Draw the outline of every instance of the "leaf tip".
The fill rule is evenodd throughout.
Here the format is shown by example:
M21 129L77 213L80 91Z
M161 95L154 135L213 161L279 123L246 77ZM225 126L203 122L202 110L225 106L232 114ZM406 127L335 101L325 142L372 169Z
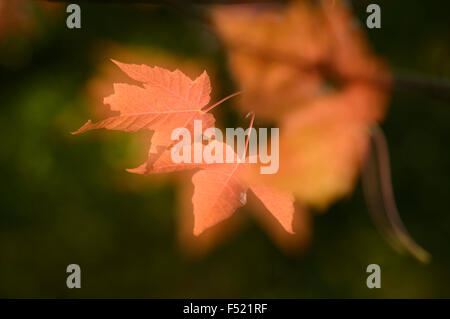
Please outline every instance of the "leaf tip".
M111 59L111 63L112 62L120 67L120 66L122 63L116 60L111 58L110 61Z
M123 63L111 58L110 60L116 65L123 71L126 72L125 70L125 66L126 68L127 64Z
M86 132L86 128L91 125L92 121L90 120L88 120L84 125L77 130L70 133L73 135L76 135L84 132L85 130Z
M147 174L146 163L143 164L135 168L131 168L125 170L130 173L146 175Z
M197 226L194 226L193 233L193 235L197 237L202 234L204 230Z

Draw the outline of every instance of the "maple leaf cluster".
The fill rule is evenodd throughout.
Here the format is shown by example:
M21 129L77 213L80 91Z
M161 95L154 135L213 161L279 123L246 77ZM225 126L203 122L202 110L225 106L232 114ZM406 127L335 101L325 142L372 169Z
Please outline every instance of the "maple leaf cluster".
M141 174L152 174L197 169L192 178L194 192L192 197L195 235L226 219L247 202L247 193L249 188L288 233L294 233L294 202L297 198L297 215L307 206L324 208L333 201L351 191L368 147L368 131L370 126L383 118L387 104L390 76L385 64L372 54L361 30L355 26L350 10L340 1L312 3L302 1L264 11L257 6L222 7L211 11L216 30L227 48L231 69L243 93L238 107L244 113L255 112L260 120L275 122L280 129L280 169L277 174L262 176L249 161L230 163L173 163L170 150L176 142L171 140L172 131L177 128L185 128L192 132L194 120L201 120L204 129L214 127L215 119L209 111L217 105L208 106L211 92L209 76L204 72L193 80L179 70L171 71L163 68L115 62L119 68L139 85L114 83L114 93L103 101L119 114L96 123L89 121L74 133L102 128L132 132L144 129L154 131L147 161L129 172ZM224 149L230 146L223 144Z
M137 168L127 170L134 173L143 174L165 173L196 168L201 168L192 178L195 189L192 201L194 209L194 234L198 235L206 229L231 216L237 208L243 206L246 202L247 191L249 187L288 232L292 232L292 221L294 213L293 196L279 191L261 183L251 182L246 178L253 165L236 161L232 163L173 163L170 148L175 144L171 139L172 131L178 128L185 128L192 132L194 120L201 120L204 127L209 128L214 126L215 120L205 107L209 103L211 87L206 71L193 81L179 70L171 71L162 68L143 65L126 64L114 61L129 77L144 85L114 84L114 94L104 99L105 103L110 105L112 111L118 111L119 115L110 117L95 124L89 121L73 134L77 134L90 130L102 128L132 132L143 129L154 130L148 160ZM224 150L229 146L223 143Z

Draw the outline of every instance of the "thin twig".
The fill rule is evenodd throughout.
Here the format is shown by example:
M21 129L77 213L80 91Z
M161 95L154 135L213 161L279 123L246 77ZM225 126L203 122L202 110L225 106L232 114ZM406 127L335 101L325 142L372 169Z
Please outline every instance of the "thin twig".
M204 110L201 111L207 113L208 112L215 108L217 106L229 99L235 96L242 94L242 91L238 91L224 98L212 105L208 107Z
M362 172L362 180L364 192L369 211L378 230L381 234L392 247L398 251L406 251L421 262L427 263L431 258L429 254L412 239L405 227L399 215L394 196L392 186L388 147L385 136L379 127L376 124L371 131L372 146Z
M416 77L398 75L394 77L395 88L399 91L402 91L413 94L418 94L446 102L450 102L450 83L448 80L436 79L428 79Z

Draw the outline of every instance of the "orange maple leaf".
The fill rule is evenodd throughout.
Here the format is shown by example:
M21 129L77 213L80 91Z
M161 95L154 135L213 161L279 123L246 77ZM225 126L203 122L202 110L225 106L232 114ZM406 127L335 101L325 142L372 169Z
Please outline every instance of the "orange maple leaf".
M113 116L94 124L90 120L72 134L82 133L89 130L102 128L132 132L142 129L147 129L155 131L151 141L150 153L158 153L158 147L166 147L171 144L171 133L176 128L186 128L192 131L192 124L194 120L201 120L204 126L211 127L215 121L213 115L202 110L209 102L211 88L209 78L205 70L195 81L191 79L178 70L172 72L162 68L143 65L124 64L113 60L114 63L132 79L142 83L144 87L121 83L114 84L115 93L104 99L104 103L111 105L111 110L120 112L119 116Z
M283 192L266 185L249 181L246 175L253 164L243 163L226 163L205 168L194 174L192 181L194 185L194 194L192 198L192 202L194 207L194 235L199 235L206 229L230 217L236 210L236 209L245 205L247 201L247 192L249 188L261 201L270 212L280 223L287 232L294 233L292 225L294 216L294 198L291 194Z
M130 172L141 174L151 174L172 172L191 169L202 169L193 175L194 193L192 198L194 217L194 235L199 235L205 230L228 218L240 207L244 206L247 201L247 192L249 188L256 195L270 212L279 222L287 232L294 233L292 225L294 215L294 197L288 193L269 186L261 181L253 181L255 164L248 159L239 161L236 154L229 145L214 140L209 143L220 143L217 147L223 147L223 153L232 152L234 156L234 163L173 163L170 150L164 151L153 163L149 170L144 164ZM192 153L195 147L191 147Z

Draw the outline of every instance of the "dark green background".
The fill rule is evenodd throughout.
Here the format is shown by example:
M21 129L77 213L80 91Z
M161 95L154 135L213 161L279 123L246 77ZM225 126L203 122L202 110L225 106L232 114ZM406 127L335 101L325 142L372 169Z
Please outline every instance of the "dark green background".
M123 170L138 163L127 155L132 135L109 131L114 137L105 141L98 138L98 132L77 136L69 135L88 118L84 84L96 74L97 60L93 57L102 41L159 48L189 57L200 57L217 65L215 78L220 81L223 92L234 92L226 66L224 53L214 37L198 23L171 9L147 6L82 4L82 30L66 29L64 7L59 15L49 17L36 11L36 33L32 36L14 34L0 43L0 189L0 297L388 297L450 297L450 211L449 207L450 157L450 103L417 96L412 92L395 93L384 126L390 147L394 188L400 213L412 236L433 255L432 263L425 265L394 252L376 232L368 215L359 184L352 197L336 204L325 214L315 217L314 240L305 255L287 257L277 249L267 234L251 218L224 243L200 259L187 258L181 251L176 241L176 189L172 184L151 185L132 190L117 189L113 180L135 178ZM382 30L367 30L375 50L390 62L395 72L420 76L450 78L450 25L449 21L450 1L378 1L382 8ZM70 290L66 287L66 265L76 263L82 267L82 288ZM370 290L366 286L366 265L378 263L382 270L382 288ZM371 1L353 1L359 17L365 20L365 6ZM229 119L237 116L230 112Z

